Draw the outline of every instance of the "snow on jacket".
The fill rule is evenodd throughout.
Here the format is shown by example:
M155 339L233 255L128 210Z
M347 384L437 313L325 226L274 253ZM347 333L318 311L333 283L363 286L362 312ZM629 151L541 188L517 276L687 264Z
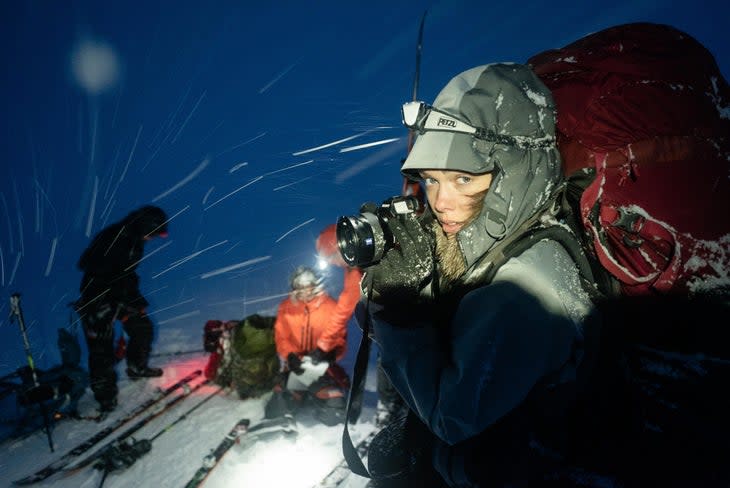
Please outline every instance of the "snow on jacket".
M293 352L301 357L319 346L324 352L335 351L336 359L340 359L344 355L346 348L346 326L335 321L338 304L333 298L326 293L322 293L308 302L299 301L290 296L285 299L279 306L274 328L277 353L282 360L286 360L289 353Z
M454 485L468 481L458 471L459 443L479 434L517 407L540 380L556 372L562 382L575 379L575 365L572 361L574 348L581 338L580 322L591 309L590 300L580 286L577 268L564 248L555 241L542 240L519 256L511 259L500 268L491 284L474 289L461 298L447 332L448 338L444 341L443 332L427 324L415 324L412 328L393 327L377 315L377 306L371 304L374 335L380 349L382 363L391 380L410 407L441 441L436 450L434 464L447 481ZM445 351L444 343L450 344L450 349Z

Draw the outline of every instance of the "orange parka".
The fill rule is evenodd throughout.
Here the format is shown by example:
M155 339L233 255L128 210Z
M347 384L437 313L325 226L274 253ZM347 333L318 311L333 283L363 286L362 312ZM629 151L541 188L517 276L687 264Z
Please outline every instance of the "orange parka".
M277 353L284 361L292 351L300 357L318 347L325 352L335 351L336 360L342 359L346 351L347 323L352 314L360 296L360 281L363 273L357 268L346 268L343 289L336 302L328 293L322 293L307 303L297 300L290 295L279 306L274 327Z

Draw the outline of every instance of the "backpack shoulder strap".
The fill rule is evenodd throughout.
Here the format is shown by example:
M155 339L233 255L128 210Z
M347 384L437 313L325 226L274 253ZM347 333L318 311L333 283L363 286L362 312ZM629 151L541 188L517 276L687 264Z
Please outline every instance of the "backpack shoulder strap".
M568 253L578 268L580 281L584 290L594 302L601 299L618 295L618 284L593 256L586 246L582 230L572 205L575 198L580 198L580 183L568 182L558 190L545 208L526 221L517 231L498 244L481 262L477 263L477 268L468 281L490 283L502 265L512 258L520 255L540 240L548 239L558 242Z

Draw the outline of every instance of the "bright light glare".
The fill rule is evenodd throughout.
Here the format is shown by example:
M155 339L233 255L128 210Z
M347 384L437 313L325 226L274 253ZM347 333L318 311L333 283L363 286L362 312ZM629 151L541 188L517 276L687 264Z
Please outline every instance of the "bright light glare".
M319 270L323 271L327 269L329 265L329 264L326 259L325 259L318 255L317 260L317 266Z
M225 487L258 486L275 487L298 486L310 486L315 484L341 460L341 447L338 442L323 446L315 435L316 429L310 434L302 435L295 441L284 438L259 442L246 446L233 446L239 452L227 457L226 462L235 459L239 460L236 464L221 463L211 475L210 485Z

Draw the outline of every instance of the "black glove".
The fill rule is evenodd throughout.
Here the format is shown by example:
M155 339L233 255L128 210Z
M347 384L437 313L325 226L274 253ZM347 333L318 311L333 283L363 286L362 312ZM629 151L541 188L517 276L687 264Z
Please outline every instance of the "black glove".
M287 357L287 363L288 369L296 374L300 374L304 372L301 366L302 363L300 358L294 353L290 352Z
M388 219L387 225L394 238L396 243L394 247L388 250L380 261L366 270L366 278L362 281L367 284L371 280L373 291L372 301L385 306L392 305L400 308L405 304L414 304L422 301L420 293L432 275L434 267L434 238L431 231L424 229L416 214L406 214Z
M330 354L325 352L318 347L307 354L311 359L312 363L316 365L323 361L330 362Z

